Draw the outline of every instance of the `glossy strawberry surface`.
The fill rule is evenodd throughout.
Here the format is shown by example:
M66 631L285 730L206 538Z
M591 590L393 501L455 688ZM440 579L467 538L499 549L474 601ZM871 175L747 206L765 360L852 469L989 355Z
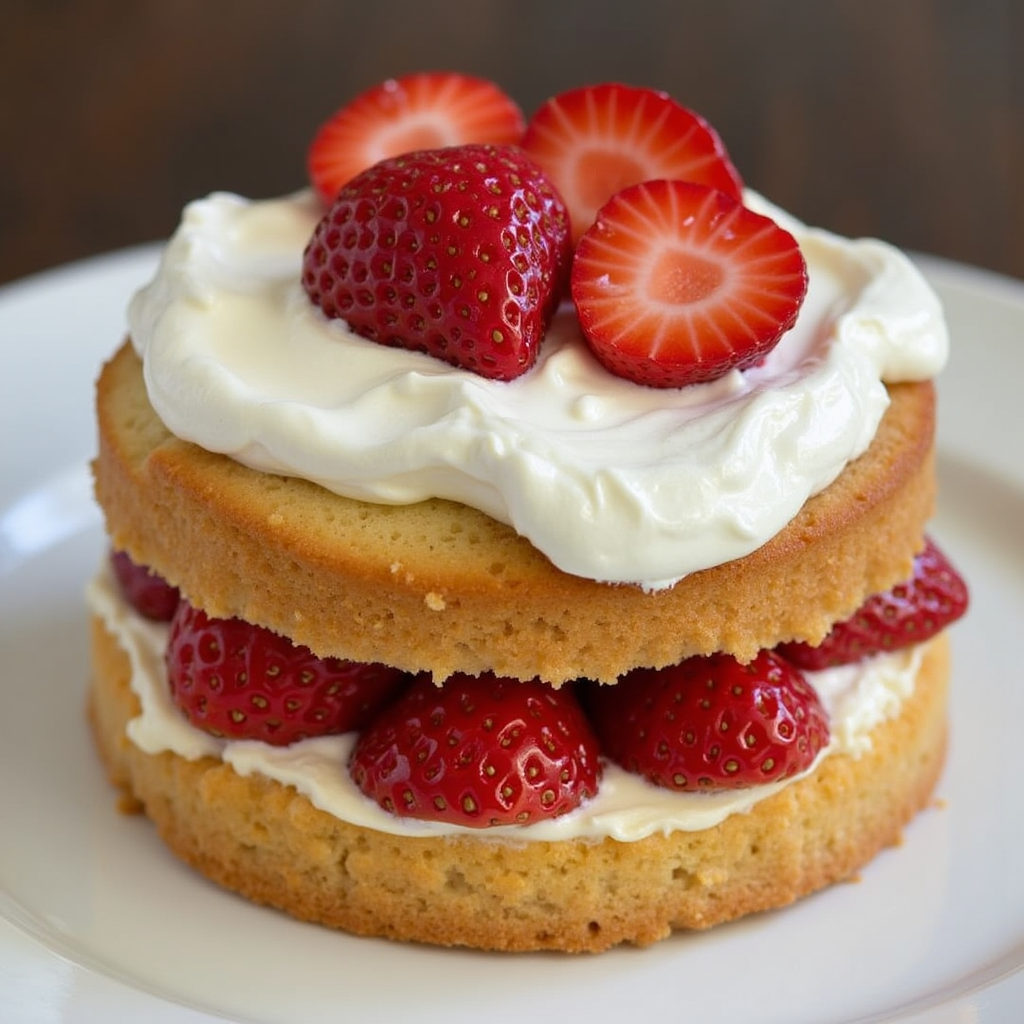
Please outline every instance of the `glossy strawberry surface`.
M328 317L344 319L356 333L378 342L424 352L488 378L510 380L533 366L544 333L564 288L570 255L568 221L564 205L541 170L516 148L476 145L413 153L378 163L346 184L316 228L304 254L302 282L309 297Z
M522 682L486 674L477 678L458 674L438 686L427 676L419 677L409 690L368 725L353 752L349 771L362 791L386 810L400 816L439 821L476 828L500 825L527 824L562 815L596 793L600 771L597 745L591 729L570 688L555 689L538 681Z
M236 619L213 618L182 600L172 622L166 658L170 696L192 725L217 737L234 740L258 740L281 747L309 737L342 733L363 727L376 711L408 681L405 673L384 666L315 656L310 650L264 628Z
M658 786L681 791L741 788L784 780L808 768L829 739L828 713L797 667L764 650L750 664L741 664L729 654L693 657L667 669L637 669L625 675L613 686L602 686L588 693L588 707L605 756Z

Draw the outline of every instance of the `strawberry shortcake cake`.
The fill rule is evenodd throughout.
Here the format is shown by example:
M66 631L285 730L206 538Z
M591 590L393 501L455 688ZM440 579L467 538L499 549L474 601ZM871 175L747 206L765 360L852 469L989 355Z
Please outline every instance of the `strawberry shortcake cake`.
M171 850L215 882L297 917L363 935L498 950L599 951L782 906L859 870L931 800L947 739L948 628L968 607L965 584L926 530L935 503L935 377L946 360L948 340L939 302L908 259L889 245L809 228L746 187L714 128L665 93L610 82L554 95L529 118L495 83L464 75L428 72L382 83L343 107L312 140L308 189L259 202L220 192L189 205L152 281L131 300L129 337L103 368L97 388L99 447L93 471L111 548L87 593L93 626L90 720L109 775L153 821Z

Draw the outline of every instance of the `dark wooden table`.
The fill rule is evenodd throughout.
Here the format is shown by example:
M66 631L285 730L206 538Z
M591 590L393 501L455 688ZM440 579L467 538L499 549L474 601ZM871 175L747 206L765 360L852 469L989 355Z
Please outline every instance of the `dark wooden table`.
M269 196L304 185L304 147L318 123L355 92L388 76L422 68L453 68L493 77L513 93L528 112L552 92L587 82L615 79L662 88L706 115L721 131L747 181L804 219L847 234L884 236L900 245L1024 277L1024 4L1017 0L458 0L430 4L413 0L235 0L0 0L0 282L66 261L164 236L173 229L184 201L217 188Z

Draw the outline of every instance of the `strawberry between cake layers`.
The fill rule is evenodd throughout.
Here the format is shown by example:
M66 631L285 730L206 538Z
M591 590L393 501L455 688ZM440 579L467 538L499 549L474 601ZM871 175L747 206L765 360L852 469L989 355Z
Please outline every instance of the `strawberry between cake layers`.
M943 760L946 647L932 636L963 610L958 592L938 617L916 607L908 620L928 627L918 642L810 683L790 662L764 670L790 716L750 776L739 753L689 783L660 780L608 723L634 709L602 711L609 691L619 698L649 685L632 670L652 665L659 683L680 686L684 665L763 665L760 652L794 639L816 642L873 596L909 577L934 498L932 378L945 360L946 332L934 297L902 255L878 242L851 242L802 226L751 193L731 198L719 188L641 186L643 200L697 201L771 236L807 261L793 324L778 314L777 335L690 384L693 354L649 353L597 327L588 285L634 194L629 181L598 216L600 231L581 231L571 274L575 306L555 310L561 267L560 193L539 175L541 239L528 254L542 266L521 339L531 355L510 381L362 337L329 315L301 270L335 209L410 181L410 165L452 175L454 154L385 161L340 194L330 213L309 194L252 204L227 195L192 204L154 282L132 303L132 340L105 369L99 387L100 451L95 476L112 541L188 597L178 606L166 666L159 627L141 629L117 587L100 579L91 592L96 616L92 710L101 749L116 782L127 787L159 824L169 843L202 871L253 898L295 914L367 934L496 948L598 949L783 904L856 869L885 844L927 799ZM428 693L467 693L493 710L545 686L566 739L557 777L511 805L516 816L474 819L464 806L444 812L452 793L392 784L369 754L375 742L399 744L404 726L394 722L425 683L404 677L359 726L336 724L319 738L235 734L207 706L226 699L176 653L234 616L310 648L320 657L428 671ZM472 166L531 177L520 155L472 150ZM605 87L587 93L591 102L655 102L647 92ZM543 110L532 120L522 144L545 134ZM493 673L528 681L494 690ZM227 709L242 719L258 719L253 707ZM601 679L615 687L601 692L580 678Z

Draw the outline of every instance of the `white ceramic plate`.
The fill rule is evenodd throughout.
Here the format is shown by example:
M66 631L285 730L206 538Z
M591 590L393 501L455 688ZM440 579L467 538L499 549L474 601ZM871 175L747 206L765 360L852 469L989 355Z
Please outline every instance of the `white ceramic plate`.
M85 468L93 447L91 381L123 331L126 299L154 268L155 250L143 248L76 264L0 289L0 866L0 1020L14 1024L200 1023L224 1018L260 1022L394 1021L682 1020L711 1024L832 1024L875 1021L1002 1024L1024 1015L1024 806L1020 784L1024 684L1015 650L1024 622L1024 453L1019 432L1024 353L1024 285L950 263L921 261L946 301L955 343L953 362L941 380L940 474L943 498L933 531L973 585L973 610L956 628L952 750L937 806L913 822L901 847L882 853L855 884L839 885L791 908L702 934L681 935L645 951L619 950L599 957L493 956L359 940L298 923L217 890L174 860L143 818L120 816L90 744L82 711L88 656L81 591L105 547Z

